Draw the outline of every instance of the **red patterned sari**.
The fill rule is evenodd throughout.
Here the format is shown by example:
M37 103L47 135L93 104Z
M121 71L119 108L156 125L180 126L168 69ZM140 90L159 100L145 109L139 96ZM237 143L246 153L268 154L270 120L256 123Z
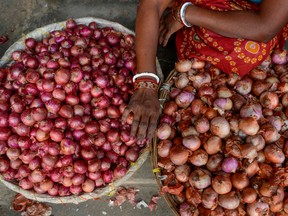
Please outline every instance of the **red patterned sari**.
M177 52L179 59L196 58L207 61L219 68L226 73L230 73L234 72L242 76L246 74L252 69L258 66L262 62L271 54L272 50L279 47L283 48L285 42L288 38L288 25L286 25L280 33L267 43L256 42L251 40L239 39L225 37L201 27L193 26L190 28L183 28L177 32L176 41ZM259 9L259 5L242 0L189 0L194 4L204 8L208 8L212 10L226 11L230 10L239 10L256 11ZM176 6L181 4L184 0L176 0Z

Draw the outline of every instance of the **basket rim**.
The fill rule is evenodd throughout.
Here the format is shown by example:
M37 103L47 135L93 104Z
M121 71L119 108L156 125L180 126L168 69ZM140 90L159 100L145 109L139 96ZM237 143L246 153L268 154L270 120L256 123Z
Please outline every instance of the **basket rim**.
M167 101L170 91L171 86L172 88L174 76L178 74L178 72L174 69L173 69L165 80L160 89L159 98L161 108L161 112L162 111L164 103ZM151 159L153 170L157 170L159 169L158 164L158 155L157 150L158 140L159 142L157 135L155 134L153 138L152 144ZM167 193L165 193L161 196L163 196L166 202L175 215L180 216L178 209L176 206L177 205L173 198L171 194ZM163 186L162 182L160 178L159 172L155 171L154 173L156 180L157 183L160 188Z
M140 151L139 157L136 162L130 164L127 174L123 177L112 182L104 187L100 188L96 188L93 192L89 193L84 193L80 195L74 195L61 197L59 196L55 197L48 194L38 194L30 190L24 190L19 186L15 184L4 179L2 175L0 175L0 181L8 188L12 190L25 196L26 198L41 202L56 203L72 203L77 204L86 201L90 199L97 199L103 196L111 196L116 190L119 186L125 183L144 163L147 159L149 155L150 151L150 147L148 145ZM10 46L4 54L0 59L0 68L8 65L12 60L10 56L15 49L24 49L25 45L25 39L31 37L35 37L35 35L39 35L43 38L48 35L48 28L50 32L54 30L60 30L64 28L66 23L66 20L57 22L46 25L36 29L24 35ZM114 28L114 29L123 33L132 34L135 36L135 32L127 28L120 23L114 22L100 18L90 17L84 17L82 18L75 18L74 20L79 24L87 24L91 22L96 22L100 27L104 27L109 26ZM156 62L157 72L159 76L163 79L162 69L161 68L158 60L156 57ZM41 32L41 35L38 33Z

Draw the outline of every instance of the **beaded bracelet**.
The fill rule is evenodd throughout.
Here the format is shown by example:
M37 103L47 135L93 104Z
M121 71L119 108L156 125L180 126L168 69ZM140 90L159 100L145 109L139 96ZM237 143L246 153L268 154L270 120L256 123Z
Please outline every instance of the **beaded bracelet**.
M180 13L180 17L182 24L186 26L187 27L191 27L192 25L186 21L185 16L186 10L188 6L193 5L191 2L186 2L181 6Z
M133 82L134 83L137 78L144 77L150 77L155 79L157 83L158 84L160 80L158 76L156 74L149 72L141 72L143 73L136 74L134 75L132 80Z
M158 84L154 83L156 82L146 81L137 81L139 82L135 82L134 85L134 90L146 88L144 89L151 89L155 91L156 94L158 91Z
M157 81L155 79L148 77L139 77L141 78L137 78L134 83L141 82L152 82L158 85Z

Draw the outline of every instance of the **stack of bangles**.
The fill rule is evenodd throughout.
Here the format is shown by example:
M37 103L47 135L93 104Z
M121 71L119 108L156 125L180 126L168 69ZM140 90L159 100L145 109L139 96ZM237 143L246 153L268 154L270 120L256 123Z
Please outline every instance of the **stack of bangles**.
M142 72L144 73L140 73L133 76L133 82L134 90L141 89L151 89L155 91L155 93L158 93L159 81L160 81L159 77L155 74L154 73Z
M172 13L174 20L179 22L185 26L187 27L191 27L192 26L191 24L187 22L185 17L186 11L188 6L193 5L191 2L186 2L182 4L180 4L182 5L178 7L173 9L172 12Z

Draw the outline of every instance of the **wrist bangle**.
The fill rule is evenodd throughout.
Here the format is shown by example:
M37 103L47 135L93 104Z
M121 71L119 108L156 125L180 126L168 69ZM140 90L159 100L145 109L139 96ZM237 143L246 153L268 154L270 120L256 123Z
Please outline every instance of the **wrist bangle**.
M158 86L159 88L158 84L154 83L155 82L145 81L141 81L139 82L135 82L133 86L134 86L134 90L141 89L150 89L157 93L158 91Z
M158 76L156 74L149 72L141 72L143 73L136 74L134 75L132 80L133 82L134 83L137 78L142 77L154 77L152 78L156 79L157 84L158 84L160 80Z
M188 6L193 5L191 2L187 2L183 4L180 10L180 18L182 23L187 27L191 27L192 25L186 21L185 16L186 10Z

